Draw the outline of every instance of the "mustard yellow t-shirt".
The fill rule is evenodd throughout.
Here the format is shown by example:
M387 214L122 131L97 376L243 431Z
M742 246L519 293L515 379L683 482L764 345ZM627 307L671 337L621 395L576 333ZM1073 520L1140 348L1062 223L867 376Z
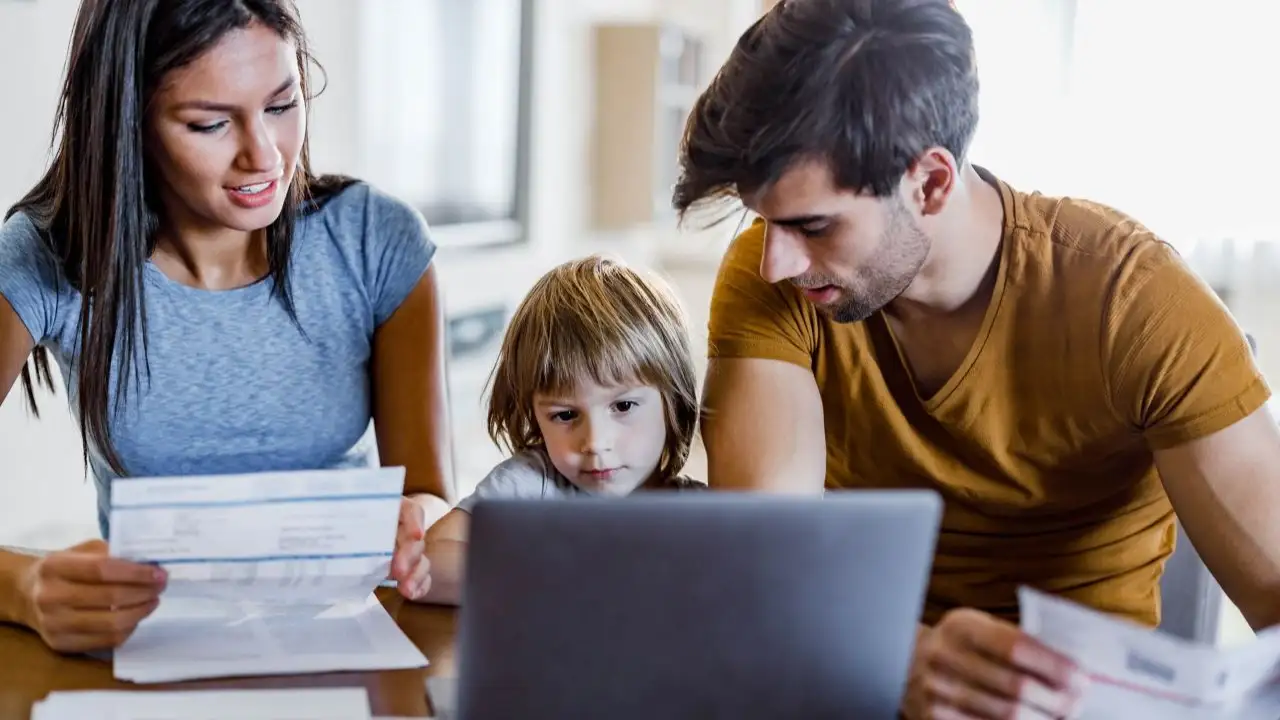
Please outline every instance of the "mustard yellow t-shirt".
M1176 537L1172 509L1154 467L1153 453L1224 429L1262 406L1271 394L1253 360L1245 337L1222 303L1169 246L1129 217L1096 203L1021 193L992 178L1001 193L1005 217L996 284L978 336L961 366L936 395L921 401L882 314L854 324L838 324L821 315L789 283L769 284L759 277L765 225L759 221L735 239L722 263L711 302L709 353L712 358L769 358L811 369L824 406L828 488L932 488L943 496L945 508L923 619L932 624L948 609L967 605L1016 621L1016 587L1025 583L1152 626L1159 622L1159 578Z

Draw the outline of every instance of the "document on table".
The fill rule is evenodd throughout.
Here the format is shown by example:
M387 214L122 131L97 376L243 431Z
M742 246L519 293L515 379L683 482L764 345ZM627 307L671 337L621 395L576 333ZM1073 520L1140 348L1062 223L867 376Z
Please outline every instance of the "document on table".
M113 480L110 518L112 555L165 567L170 578L159 607L114 654L115 677L136 682L162 682L193 678L423 667L427 662L372 594L389 570L399 515L404 468L359 469L172 478L130 478Z
M132 691L55 691L32 707L31 720L183 720L354 720L371 720L367 692L362 688L326 688L322 689L182 691L170 692Z
M1024 587L1019 590L1022 630L1077 662L1091 678L1082 718L1132 718L1274 720L1280 713L1280 627L1262 632L1248 645L1227 649L1184 640L1085 607L1071 601Z

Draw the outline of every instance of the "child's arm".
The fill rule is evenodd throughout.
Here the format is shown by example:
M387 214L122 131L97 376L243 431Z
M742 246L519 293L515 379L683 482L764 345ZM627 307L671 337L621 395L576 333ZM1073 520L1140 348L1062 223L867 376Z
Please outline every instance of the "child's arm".
M428 529L424 537L425 555L430 564L430 586L419 602L449 605L459 605L465 572L466 551L470 528L470 513L477 503L486 499L541 499L560 492L554 485L548 487L549 461L537 452L525 451L505 460L492 470L477 486L473 493L459 502L457 506Z
M430 585L426 594L419 602L447 605L459 605L465 567L465 559L469 534L470 515L466 510L455 508L428 529L425 536L425 554L430 564Z

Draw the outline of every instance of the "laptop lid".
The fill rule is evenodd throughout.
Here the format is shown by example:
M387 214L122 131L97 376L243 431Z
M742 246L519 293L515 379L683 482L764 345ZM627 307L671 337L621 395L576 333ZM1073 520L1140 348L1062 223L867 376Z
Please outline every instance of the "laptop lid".
M819 499L718 492L541 501L495 500L479 503L473 513L458 638L458 719L467 720L498 718L665 718L896 718L934 552L941 502L929 491L841 491Z

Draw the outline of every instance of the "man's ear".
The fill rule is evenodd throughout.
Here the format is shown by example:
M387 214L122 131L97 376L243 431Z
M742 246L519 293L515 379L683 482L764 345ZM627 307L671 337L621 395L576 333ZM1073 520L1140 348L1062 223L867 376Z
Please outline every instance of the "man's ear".
M958 181L960 169L953 155L944 148L930 148L909 169L903 178L906 185L907 195L923 217L939 214L945 207Z

